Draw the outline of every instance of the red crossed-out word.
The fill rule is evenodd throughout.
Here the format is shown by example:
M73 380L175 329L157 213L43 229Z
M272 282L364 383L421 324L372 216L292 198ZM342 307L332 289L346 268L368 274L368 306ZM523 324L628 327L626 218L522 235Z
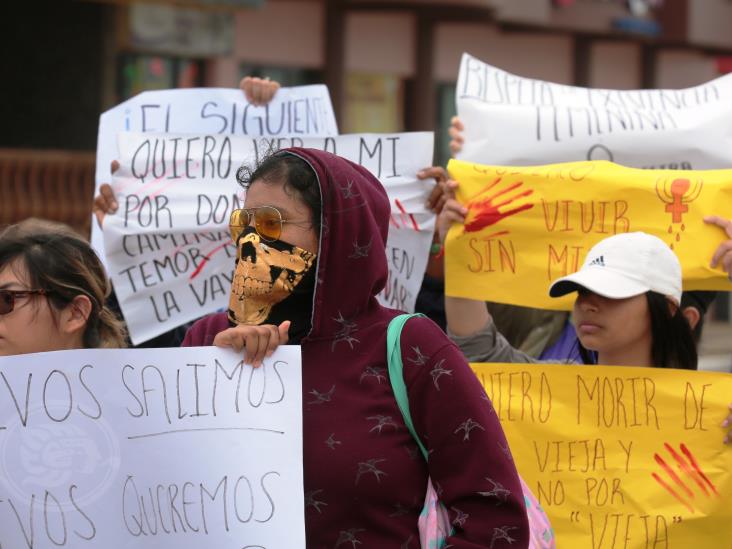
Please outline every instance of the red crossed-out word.
M395 228L401 228L410 225L412 229L416 231L420 231L420 228L413 214L409 214L399 199L394 199L394 203L400 212L399 216L400 218L401 224L396 220L394 214L390 214L390 220L391 224L393 224Z

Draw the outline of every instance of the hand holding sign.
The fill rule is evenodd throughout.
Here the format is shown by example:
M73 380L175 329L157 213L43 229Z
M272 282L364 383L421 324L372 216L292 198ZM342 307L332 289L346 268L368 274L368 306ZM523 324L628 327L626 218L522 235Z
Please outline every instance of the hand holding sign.
M433 166L421 170L417 173L417 177L421 180L434 178L436 183L426 203L426 207L430 210L439 215L448 199L454 198L455 194L454 192L457 187L457 182L450 179L445 168L438 166Z
M93 212L100 228L102 228L104 217L109 213L114 213L117 211L118 205L113 188L109 183L102 183L99 190L99 194L95 196L93 206ZM110 173L113 174L119 169L120 165L117 160L113 160L110 167Z
M717 226L724 230L726 235L729 239L718 246L711 260L711 268L722 267L728 274L732 281L732 221L715 215L716 216L708 216L704 218L704 222L708 224Z
M225 348L229 347L239 354L244 348L246 352L244 362L256 368L261 366L265 357L270 357L280 345L285 345L288 340L288 333L290 326L290 321L284 321L278 326L268 324L262 325L239 325L220 332L216 335L213 342L214 346Z
M243 91L248 102L256 106L260 106L265 105L271 101L281 86L277 81L273 81L268 78L263 79L261 78L246 76L241 81L239 87Z
M451 119L451 124L448 133L451 139L449 145L453 156L457 156L457 154L461 152L464 144L464 140L463 133L465 129L463 122L458 116L453 116Z
M437 224L437 229L439 236L440 242L444 244L445 239L451 226L456 223L464 223L469 209L462 205L454 198L450 198L446 202L438 217Z

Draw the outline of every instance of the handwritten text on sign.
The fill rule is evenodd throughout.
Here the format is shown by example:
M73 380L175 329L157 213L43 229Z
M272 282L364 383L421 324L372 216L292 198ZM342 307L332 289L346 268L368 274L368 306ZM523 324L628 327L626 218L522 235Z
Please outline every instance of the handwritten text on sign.
M557 538L557 546L593 549L668 549L694 547L728 549L732 535L732 448L722 444L724 430L719 426L728 413L728 405L732 397L732 378L729 374L626 367L488 364L472 364L500 418L518 469L549 516Z
M551 281L580 269L588 250L601 240L613 234L638 231L654 234L669 244L681 261L685 290L730 290L732 286L723 271L709 267L712 255L725 236L719 229L703 223L703 216L714 214L728 216L732 209L732 170L697 171L647 170L628 168L607 162L584 162L528 167L481 166L453 160L447 165L451 176L459 182L458 199L470 209L464 225L455 225L448 234L446 254L447 292L451 295L547 309L571 308L573 296L554 300L547 296Z
M586 160L606 160L638 168L687 169L717 169L730 167L729 155L732 139L727 129L732 121L732 76L725 76L696 87L677 90L614 90L573 87L517 76L487 64L465 53L462 59L456 91L457 112L465 126L463 150L458 155L459 159L485 164L527 165Z
M240 90L223 88L160 90L143 92L105 112L100 117L98 134L95 190L103 183L110 181L110 165L113 160L119 160L117 150L117 134L121 132L189 133L255 137L266 136L330 136L339 134L327 86L322 85L313 85L279 89L273 101L264 106L256 106L248 103ZM95 221L92 225L92 244L104 259L101 233Z
M121 169L115 174L114 185L120 205L118 213L105 219L105 246L110 272L133 342L141 342L182 324L227 306L236 251L227 231L230 211L244 206L244 191L234 178L239 165L253 163L269 150L292 146L305 146L336 153L367 168L384 184L392 204L392 212L387 249L389 280L380 297L382 302L397 309L412 310L426 267L435 218L424 206L434 182L417 180L415 172L431 164L433 146L431 133L345 135L331 138L299 138L253 139L216 135L183 135L128 133L119 135Z
M287 549L305 547L302 466L301 368L299 347L280 347L258 370L242 364L241 355L213 348L69 351L1 358L0 368L0 546L20 549L153 547L157 549L198 547Z

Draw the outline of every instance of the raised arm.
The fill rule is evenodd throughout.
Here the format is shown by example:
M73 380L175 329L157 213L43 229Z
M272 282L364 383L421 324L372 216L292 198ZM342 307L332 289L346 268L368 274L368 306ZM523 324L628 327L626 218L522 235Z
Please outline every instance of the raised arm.
M512 347L502 334L498 332L484 301L445 295L445 310L448 334L458 346L469 362L494 362L533 363L538 361L529 355ZM444 244L447 233L453 224L463 224L467 209L453 198L447 198L437 220L437 231L440 241ZM457 183L453 182L452 188L457 187Z

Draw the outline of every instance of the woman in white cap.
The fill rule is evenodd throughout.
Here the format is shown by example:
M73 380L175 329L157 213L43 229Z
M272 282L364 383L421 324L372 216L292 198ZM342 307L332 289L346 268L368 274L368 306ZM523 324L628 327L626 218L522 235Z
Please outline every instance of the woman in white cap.
M560 297L573 292L577 293L573 314L578 340L579 353L585 363L689 369L697 369L697 352L692 330L699 318L698 311L681 308L682 280L681 267L676 256L660 238L645 233L637 232L614 235L602 240L589 251L580 271L556 280L549 289L551 297ZM448 333L471 362L537 362L537 360L511 347L497 330L483 301L445 296ZM450 225L463 219L463 208L452 199L446 203L437 225L443 239Z
M643 233L630 233L608 238L597 244L589 253L581 270L554 282L550 289L550 296L558 297L574 292L578 294L573 313L579 353L569 350L573 336L571 328L562 334L561 350L569 363L578 353L584 363L667 367L697 369L696 346L708 295L686 295L682 302L680 265L674 253L659 239ZM493 362L538 362L534 358L513 348L497 330L483 301L446 297L446 315L449 333L459 345L470 361ZM467 212L452 196L457 185L455 181L445 181L444 207L437 223L442 242L452 222L462 223ZM719 265L732 273L732 221L710 216L705 222L716 224L725 230L730 240L721 246L712 260L712 267ZM459 117L453 117L449 131L452 155L462 151L464 126Z
M598 243L589 252L582 268L577 272L557 280L551 286L549 292L551 297L560 297L573 292L577 292L573 315L579 343L580 353L585 363L598 362L604 364L648 366L688 369L697 369L697 353L690 322L685 316L681 307L682 283L681 266L674 252L660 238L641 232L613 235Z

